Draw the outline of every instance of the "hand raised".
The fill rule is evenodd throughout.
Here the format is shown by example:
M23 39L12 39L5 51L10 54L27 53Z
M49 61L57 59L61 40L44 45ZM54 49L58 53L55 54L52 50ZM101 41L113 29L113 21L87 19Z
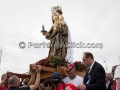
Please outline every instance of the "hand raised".
M42 66L41 65L37 65L37 72L40 72L42 68Z

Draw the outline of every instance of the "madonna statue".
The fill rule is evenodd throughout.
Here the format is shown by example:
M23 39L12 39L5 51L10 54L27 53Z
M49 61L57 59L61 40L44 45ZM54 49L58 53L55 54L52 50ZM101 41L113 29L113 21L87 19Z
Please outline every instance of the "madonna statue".
M64 58L70 62L68 63L72 63L73 61L73 51L71 45L72 45L71 42L72 44L70 33L68 26L64 20L64 18L62 14L62 8L60 6L56 6L51 8L52 15L52 19L53 23L49 31L46 31L43 26L43 30L41 31L42 33L46 38L46 39L50 40L50 44L49 55L47 56L58 56L62 58Z

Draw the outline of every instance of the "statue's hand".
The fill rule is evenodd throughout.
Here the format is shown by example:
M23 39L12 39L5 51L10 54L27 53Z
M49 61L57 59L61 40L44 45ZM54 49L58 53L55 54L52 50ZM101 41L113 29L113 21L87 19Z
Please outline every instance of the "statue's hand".
M44 36L47 32L46 30L42 30L41 32Z
M49 33L46 33L45 36L48 37L49 35Z

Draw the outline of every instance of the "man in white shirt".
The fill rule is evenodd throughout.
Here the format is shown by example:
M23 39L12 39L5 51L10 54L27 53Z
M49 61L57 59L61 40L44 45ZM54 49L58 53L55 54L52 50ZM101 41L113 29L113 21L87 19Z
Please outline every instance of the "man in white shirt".
M77 75L76 76L75 69L75 68L73 64L69 64L67 67L66 71L68 74L68 76L63 79L63 82L66 83L70 83L76 86L77 87L79 86L77 85L83 84L83 78Z
M114 78L115 78L117 83L116 84L116 90L120 90L120 65L118 65L115 70Z

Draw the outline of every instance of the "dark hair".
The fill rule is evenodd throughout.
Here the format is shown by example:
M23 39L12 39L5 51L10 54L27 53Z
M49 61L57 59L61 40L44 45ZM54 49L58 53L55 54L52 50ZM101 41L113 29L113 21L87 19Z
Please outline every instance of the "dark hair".
M63 14L61 10L60 10L55 11L59 13L59 14Z
M115 68L119 65L116 65L111 68L117 69Z
M54 20L52 19L53 24L54 24Z
M90 52L84 52L84 54L85 54L87 59L90 57L94 60L93 54Z
M118 65L114 65L116 66L112 66L112 72L114 73L116 68Z
M1 80L4 79L6 74L2 74L1 79Z
M43 82L43 84L46 88L48 85L52 86L52 84L50 78L45 79Z

